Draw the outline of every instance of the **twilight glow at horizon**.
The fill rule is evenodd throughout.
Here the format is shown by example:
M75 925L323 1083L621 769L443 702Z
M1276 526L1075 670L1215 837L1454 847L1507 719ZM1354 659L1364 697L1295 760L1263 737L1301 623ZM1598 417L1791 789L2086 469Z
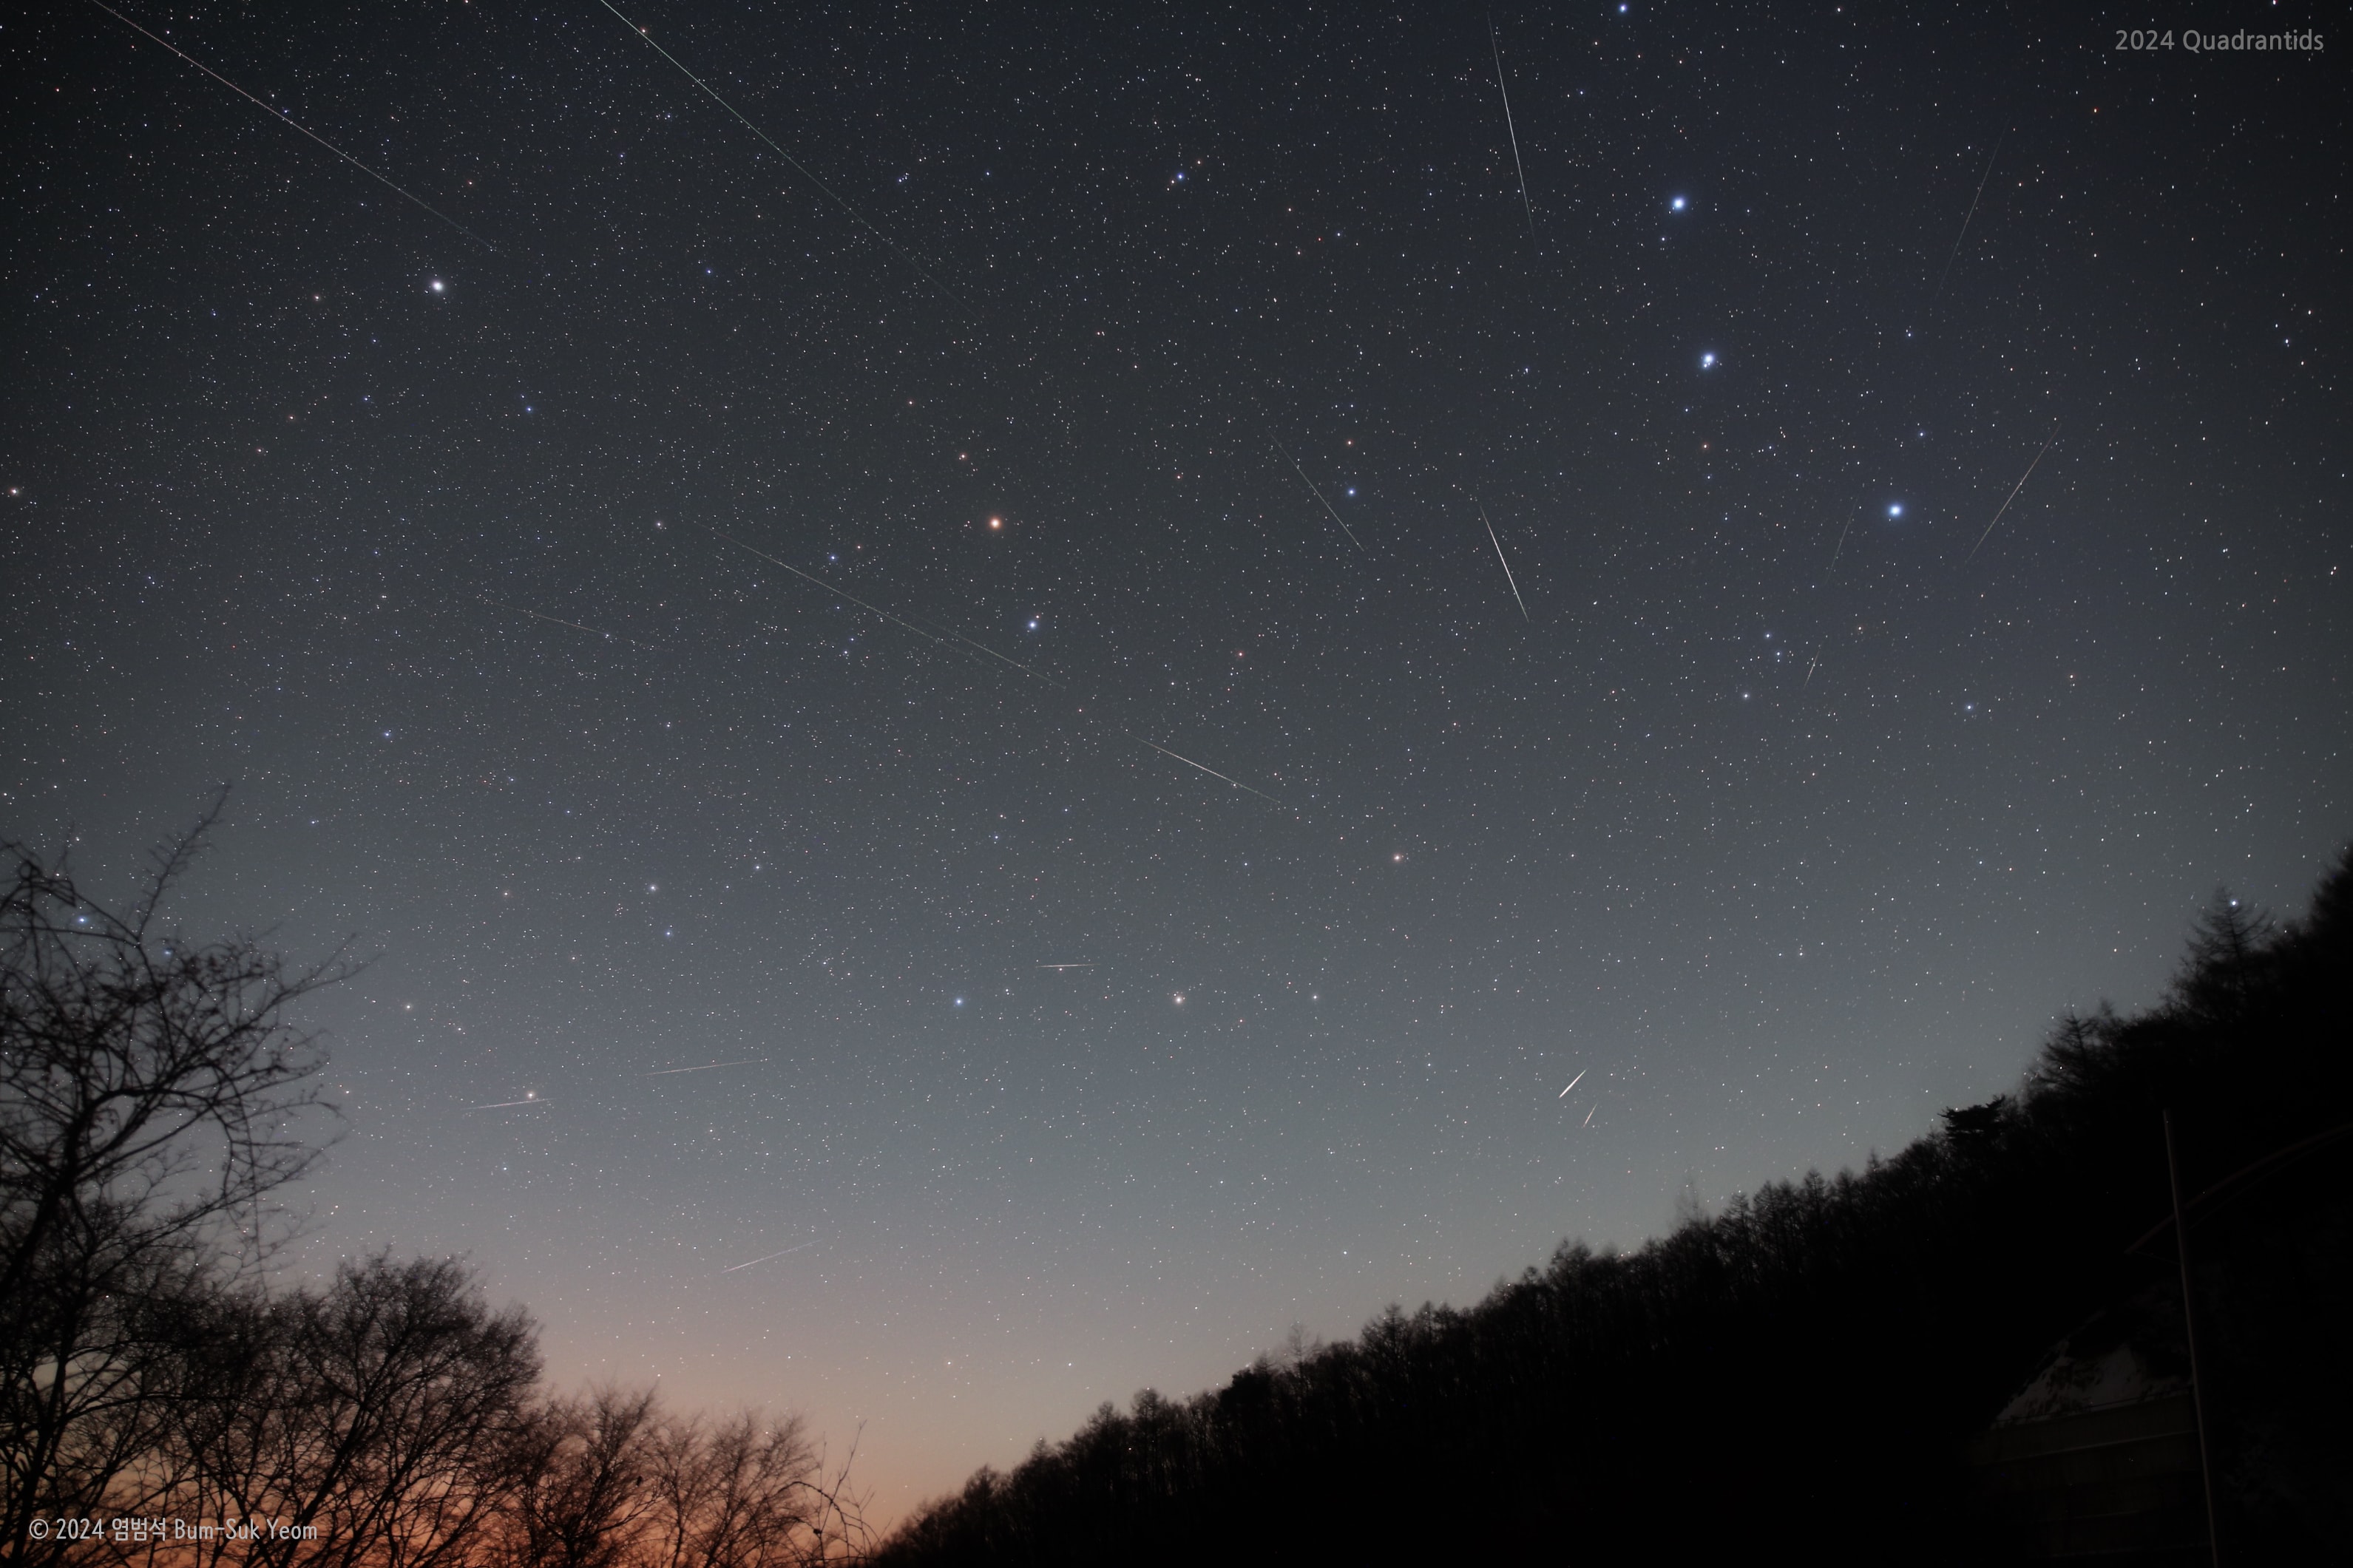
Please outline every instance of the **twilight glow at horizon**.
M226 822L187 883L190 931L265 930L290 953L374 958L312 1004L345 1132L307 1188L289 1279L375 1250L465 1258L539 1321L553 1384L655 1383L681 1407L793 1409L859 1461L885 1521L1144 1389L1205 1389L1291 1334L1347 1336L1391 1302L1470 1301L1573 1237L1627 1246L1767 1180L1859 1163L2006 1089L2063 1009L2151 1001L2214 888L2292 912L2349 826L2339 110L2276 87L2313 60L2115 58L2058 18L1654 12L1613 5L1461 15L712 10L180 12L58 9L13 23L12 375L0 510L11 595L0 826L115 890L227 781Z

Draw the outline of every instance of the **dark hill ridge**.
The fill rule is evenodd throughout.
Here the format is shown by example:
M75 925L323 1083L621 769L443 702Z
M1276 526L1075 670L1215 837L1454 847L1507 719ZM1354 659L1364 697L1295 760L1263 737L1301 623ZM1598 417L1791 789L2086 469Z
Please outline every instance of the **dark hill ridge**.
M1862 1171L1771 1185L1622 1257L1571 1244L1473 1307L1388 1311L1354 1341L1244 1369L1221 1389L1178 1403L1148 1392L1004 1474L988 1469L904 1524L879 1555L887 1565L1315 1562L1673 1562L1708 1552L1828 1561L2020 1561L1988 1535L1965 1453L2065 1338L2119 1301L2161 1298L2177 1275L2169 1229L2146 1239L2171 1210L2161 1112L2174 1115L2184 1194L2217 1194L2191 1209L2201 1341L2225 1561L2324 1561L2353 1548L2352 1469L2353 1259L2348 1259L2353 1138L2327 1138L2353 1116L2353 854L2322 880L2305 920L2281 928L2218 899L2165 1001L2144 1013L2071 1018L2045 1045L2018 1093L1947 1114L1940 1130ZM2251 1165L2270 1171L2253 1197L2234 1196ZM2313 1141L2274 1171L2265 1159Z

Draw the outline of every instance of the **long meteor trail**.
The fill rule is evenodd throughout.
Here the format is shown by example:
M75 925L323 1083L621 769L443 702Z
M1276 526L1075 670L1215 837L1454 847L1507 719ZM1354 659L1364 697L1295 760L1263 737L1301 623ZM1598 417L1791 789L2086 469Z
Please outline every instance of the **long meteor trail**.
M1279 441L1272 441L1275 450L1282 455L1352 543L1361 552L1364 548L1352 531L1298 463Z
M817 1244L814 1239L765 1257L725 1268L721 1270L722 1274L739 1271L804 1249Z
M748 1065L756 1065L766 1062L769 1058L744 1058L738 1060L721 1062L648 1072L641 1076L668 1076Z
M913 254L896 243L678 59L651 37L649 29L632 22L607 0L599 0L606 9L776 154L855 222L909 265L931 285L960 305L976 319L980 315L976 306L937 277Z
M699 524L718 538L934 643L946 647L952 642L963 644L1049 685L1058 684L1051 678L953 631L944 636L850 594L835 584L707 524ZM1271 795L1129 731L1119 731L1134 740L1282 808L1284 804Z
M758 549L714 527L703 525L718 538L877 615L931 641L945 646L951 642L960 643L1036 679L1047 679L1039 672L960 634L951 632L943 636L851 594L829 582Z
M1497 82L1504 113L1525 214L1532 243L1536 243L1537 237L1512 111L1500 58L1500 46L1491 14L1487 18Z
M1140 736L1135 736L1143 744L1207 773L1279 806L1283 804L1275 798L1156 743Z
M90 0L91 4L250 102L273 118L322 147L331 153L494 254L498 248L491 242L321 136L293 121L286 111L277 109L100 0Z
M2056 438L2056 425L2054 430L2009 495L1965 560L1964 564L1973 558L2011 504Z
M1589 1069L1582 1069L1560 1093L1556 1099L1565 1099L1568 1092L1574 1089Z
M1482 504L1474 498L1474 503L1486 528L1515 600L1522 611L1525 621L1533 622L1517 587L1515 580L1491 522L1484 512Z

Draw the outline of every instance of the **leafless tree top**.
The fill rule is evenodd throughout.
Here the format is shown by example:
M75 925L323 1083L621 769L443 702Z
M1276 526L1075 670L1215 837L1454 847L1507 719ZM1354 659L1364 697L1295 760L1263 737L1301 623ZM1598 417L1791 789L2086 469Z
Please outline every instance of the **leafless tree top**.
M195 943L163 926L163 907L219 816L218 800L194 827L163 846L134 904L121 912L82 895L63 856L47 859L17 841L0 841L8 878L0 893L0 1300L20 1296L46 1267L105 1268L134 1263L142 1255L233 1235L248 1248L259 1245L267 1197L307 1171L319 1153L295 1123L322 1102L314 1082L324 1058L315 1037L288 1021L292 1003L352 972L340 952L315 965L296 968L248 935Z

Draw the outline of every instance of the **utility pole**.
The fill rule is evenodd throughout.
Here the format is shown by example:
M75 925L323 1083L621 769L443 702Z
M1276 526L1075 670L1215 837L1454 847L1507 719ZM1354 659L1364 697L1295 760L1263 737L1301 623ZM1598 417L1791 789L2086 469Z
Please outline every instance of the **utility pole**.
M2191 1290L2191 1269L2170 1110L2162 1111L2187 1342L2190 1364L2191 1386L2208 1525L2210 1559L2213 1568L2220 1568L2219 1536L2207 1421L2203 1398L2204 1380L2202 1376L2194 1324L2195 1314Z

